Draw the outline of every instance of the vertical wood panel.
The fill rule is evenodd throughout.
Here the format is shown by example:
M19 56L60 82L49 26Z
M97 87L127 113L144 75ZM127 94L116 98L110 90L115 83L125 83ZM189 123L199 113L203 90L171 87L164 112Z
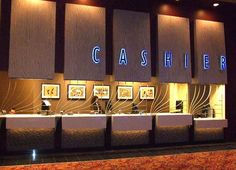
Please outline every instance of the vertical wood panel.
M150 36L150 19L148 13L136 12L121 10L114 10L113 21L113 46L114 54L114 69L115 80L120 81L136 81L140 82L145 81L150 81L151 77L151 67ZM119 65L119 61L120 53L121 48L125 48L127 53L128 63L127 65ZM147 58L147 66L141 66L141 51L145 49L148 53Z
M55 2L42 1L20 0L12 0L11 20L10 37L10 45L9 68L9 77L18 78L46 79L52 79L54 75L55 65L55 28L56 6Z
M165 15L158 15L158 66L158 70L160 82L187 82L191 83L191 61L190 40L190 30L189 19L180 17L169 16ZM173 57L173 63L171 68L166 68L164 65L164 57L165 51L172 51ZM188 55L188 68L184 68L184 56L186 52Z
M105 9L103 8L72 4L66 4L65 25L65 56L64 77L65 79L76 80L104 80L106 68L105 61L106 54L105 53ZM98 45L101 50L98 54L100 60L100 64L95 64L92 59L92 49Z
M195 23L194 38L195 36L195 73L196 73L195 77L198 83L203 84L208 84L212 83L221 84L226 84L227 82L227 71L221 71L219 65L219 58L221 55L225 56L226 54L225 45L224 24L220 22L207 21L201 20L196 20ZM203 67L203 54L208 54L210 58L210 69L208 70L204 70Z

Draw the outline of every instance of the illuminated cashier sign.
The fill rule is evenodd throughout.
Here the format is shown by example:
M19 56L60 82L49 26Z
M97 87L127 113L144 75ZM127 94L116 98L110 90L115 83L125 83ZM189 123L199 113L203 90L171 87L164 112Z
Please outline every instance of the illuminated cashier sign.
M119 65L127 65L128 63L128 56L125 48L121 48L119 58ZM147 60L148 52L147 50L142 50L140 54L140 65L144 67L146 67L148 64Z
M185 53L184 58L184 68L187 69L188 67L188 53Z
M227 65L226 58L225 56L220 56L220 69L221 71L225 71L227 69Z
M164 54L164 67L169 68L171 68L173 64L173 56L172 51L165 51ZM187 60L189 60L189 56L188 53L185 53L184 56L184 68L187 69L189 65L189 61Z
M119 64L120 65L127 65L128 64L128 60L127 55L125 48L122 48L120 51Z
M219 61L219 67L221 71L225 71L227 69L227 65L226 58L225 56L220 56ZM203 54L203 69L206 70L210 69L210 58L208 54Z
M102 49L98 46L95 46L92 50L92 60L95 64L99 64L100 63L100 59L98 55L101 50Z
M164 67L169 68L173 67L172 66L172 60L173 56L171 51L165 51L164 56Z
M210 69L210 59L208 54L203 54L203 69L206 70Z
M147 50L142 50L141 53L141 66L145 66L143 67L147 66L148 62L147 64L147 57L148 53Z

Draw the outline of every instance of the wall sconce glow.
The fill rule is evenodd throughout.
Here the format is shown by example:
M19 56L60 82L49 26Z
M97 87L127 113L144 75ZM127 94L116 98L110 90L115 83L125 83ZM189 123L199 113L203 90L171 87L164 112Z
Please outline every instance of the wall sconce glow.
M210 69L210 59L208 54L203 54L203 69L206 70Z
M121 48L119 60L119 65L127 65L128 63L127 54L125 48Z
M97 57L97 53L101 51L100 47L99 46L95 46L92 51L92 59L95 64L99 64L100 63L100 59Z
M184 68L187 69L188 67L188 53L185 53L184 58Z
M171 51L165 51L164 56L164 67L169 68L173 67L172 66L172 58L173 56Z
M214 3L213 5L214 7L218 7L219 5L219 3Z
M141 66L145 66L143 67L147 66L148 62L147 61L147 56L148 54L147 50L142 50L141 53Z
M220 69L221 71L225 71L227 69L227 65L226 58L225 56L220 56Z

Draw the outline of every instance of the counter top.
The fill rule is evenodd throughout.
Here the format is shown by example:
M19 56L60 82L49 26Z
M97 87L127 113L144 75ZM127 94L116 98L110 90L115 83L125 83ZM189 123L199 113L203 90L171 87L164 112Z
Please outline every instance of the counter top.
M135 114L128 114L122 113L120 114L113 114L110 116L115 117L139 117L142 116L140 117L145 116L151 116L156 114L147 113Z
M198 121L202 121L201 120L203 121L208 120L226 120L222 118L212 118L208 117L210 118L194 118L194 120Z
M66 114L60 115L63 117L105 117L108 115L104 114L94 114L83 113L79 114Z
M181 115L179 116L186 115L192 115L189 113L154 113L158 116L159 115L163 116L161 115L166 116L164 115L168 116L170 116Z
M0 115L0 117L7 118L32 118L30 117L34 118L38 118L36 117L41 118L46 117L44 118L49 117L55 117L59 115L50 115L36 114L7 114L5 115Z

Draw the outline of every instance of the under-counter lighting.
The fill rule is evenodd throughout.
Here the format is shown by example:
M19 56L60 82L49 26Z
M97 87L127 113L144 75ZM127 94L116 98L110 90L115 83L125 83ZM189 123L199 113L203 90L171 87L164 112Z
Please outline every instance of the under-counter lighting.
M32 161L35 161L36 159L36 150L34 148L32 151Z
M217 3L214 3L213 6L215 7L217 7L221 4Z

